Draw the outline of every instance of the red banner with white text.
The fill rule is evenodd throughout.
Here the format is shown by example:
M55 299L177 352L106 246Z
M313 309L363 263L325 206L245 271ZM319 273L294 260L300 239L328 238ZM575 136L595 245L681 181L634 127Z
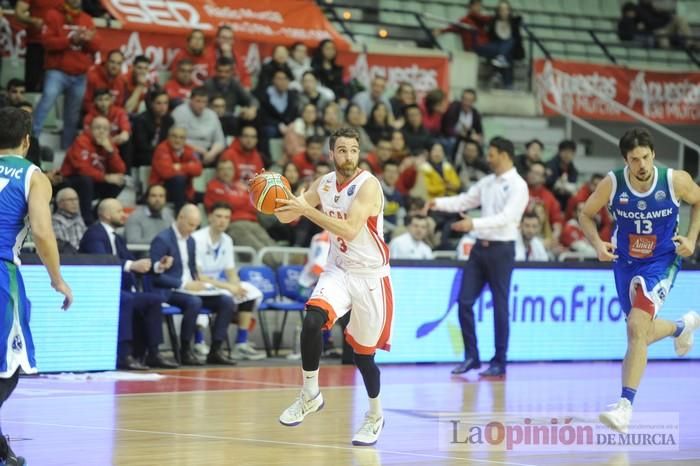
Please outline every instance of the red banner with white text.
M700 122L700 73L685 72L677 73L648 71L579 62L536 60L534 68L537 95L541 102L548 102L565 111L580 117L593 120L634 121L610 101L616 102L658 123L665 124L696 124ZM558 115L558 112L543 105L544 115Z
M290 45L295 42L302 42L314 47L322 39L332 39L339 50L349 50L349 44L332 26L316 3L311 0L169 0L102 0L103 5L118 20L126 30L153 33L188 34L194 29L202 30L207 35L213 34L220 25L226 24L232 26L239 40L252 42Z
M345 67L345 77L347 81L356 80L366 87L373 76L381 76L387 79L388 88L393 89L402 81L411 82L420 96L433 89L439 88L448 93L449 88L449 59L445 56L422 56L358 53L347 50L339 50L337 62ZM98 33L101 46L101 54L113 49L119 49L125 54L125 69L137 55L146 55L151 61L151 66L154 71L168 71L177 53L186 46L186 35L169 32L146 32L115 29L99 28ZM5 31L0 40L0 51L2 56L9 58L4 66L19 66L19 59L23 59L25 54L24 29L9 15L9 22L0 17L0 32ZM271 55L275 43L243 40L237 32L234 48L238 56L243 58L244 63L250 74L255 75L259 70L263 59ZM99 55L95 61L101 61ZM214 39L209 37L207 42ZM313 47L319 44L314 42Z

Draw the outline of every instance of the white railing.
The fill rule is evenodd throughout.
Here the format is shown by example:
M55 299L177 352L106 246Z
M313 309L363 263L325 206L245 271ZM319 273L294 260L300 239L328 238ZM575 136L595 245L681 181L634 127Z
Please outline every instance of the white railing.
M269 246L261 249L257 253L257 263L262 265L265 257L269 255L282 255L282 263L286 264L290 263L290 257L294 255L301 256L305 259L308 253L308 248L304 247Z

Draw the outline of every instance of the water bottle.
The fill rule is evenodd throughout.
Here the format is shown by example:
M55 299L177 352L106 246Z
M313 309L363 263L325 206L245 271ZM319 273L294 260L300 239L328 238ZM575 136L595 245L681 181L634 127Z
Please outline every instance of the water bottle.
M292 348L292 352L287 356L287 359L297 360L301 358L301 332L302 330L301 323L298 323L295 328Z

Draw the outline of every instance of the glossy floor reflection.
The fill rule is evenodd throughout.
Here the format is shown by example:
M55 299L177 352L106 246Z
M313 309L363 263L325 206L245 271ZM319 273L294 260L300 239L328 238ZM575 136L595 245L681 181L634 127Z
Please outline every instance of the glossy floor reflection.
M349 442L366 409L366 398L360 377L351 366L322 366L321 379L326 405L322 412L310 416L296 428L283 427L276 421L279 414L296 396L300 379L298 368L282 367L185 370L163 372L164 378L158 381L65 381L46 378L23 378L14 396L2 410L3 431L11 436L15 450L25 456L31 466L106 465L280 465L291 466L352 465L363 466L388 465L700 465L700 419L697 398L700 391L700 362L651 363L635 402L636 412L677 412L680 416L680 448L674 452L645 452L632 448L625 452L591 450L570 452L543 447L533 451L480 451L462 446L448 451L439 420L440 413L466 413L484 423L508 413L596 413L619 396L619 363L512 364L504 381L480 381L476 375L450 377L451 365L382 366L382 394L387 424L376 448L354 448Z

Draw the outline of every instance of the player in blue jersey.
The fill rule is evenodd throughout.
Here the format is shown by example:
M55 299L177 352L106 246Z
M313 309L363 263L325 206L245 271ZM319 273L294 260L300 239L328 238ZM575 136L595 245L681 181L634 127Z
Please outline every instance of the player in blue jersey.
M693 333L700 325L700 315L693 311L687 313L677 322L655 318L671 289L683 257L688 257L693 254L700 230L700 188L685 171L659 167L654 164L655 154L651 135L645 129L632 129L624 134L619 143L621 154L625 161L625 168L609 172L586 202L579 219L586 236L596 248L599 261L615 261L613 268L616 286L621 306L627 317L627 349L622 368L622 393L619 402L610 410L599 415L602 423L619 432L627 433L632 411L632 403L647 363L647 346L666 337L674 337L675 351L680 357L690 351L693 341ZM598 234L594 217L606 204L611 211L616 223L611 243L602 241ZM681 201L691 204L692 210L688 232L684 237L678 234L679 208Z
M52 187L47 177L34 165L25 159L30 144L31 116L22 109L10 107L0 109L0 356L0 408L17 386L20 369L25 373L36 373L36 367L33 342L29 326L30 306L19 269L19 250L30 227L37 251L48 272L52 287L64 296L62 309L67 309L73 300L71 290L62 278L59 267L59 256L55 237L52 228L50 206ZM25 460L15 455L0 429L0 465L11 466L25 465Z

